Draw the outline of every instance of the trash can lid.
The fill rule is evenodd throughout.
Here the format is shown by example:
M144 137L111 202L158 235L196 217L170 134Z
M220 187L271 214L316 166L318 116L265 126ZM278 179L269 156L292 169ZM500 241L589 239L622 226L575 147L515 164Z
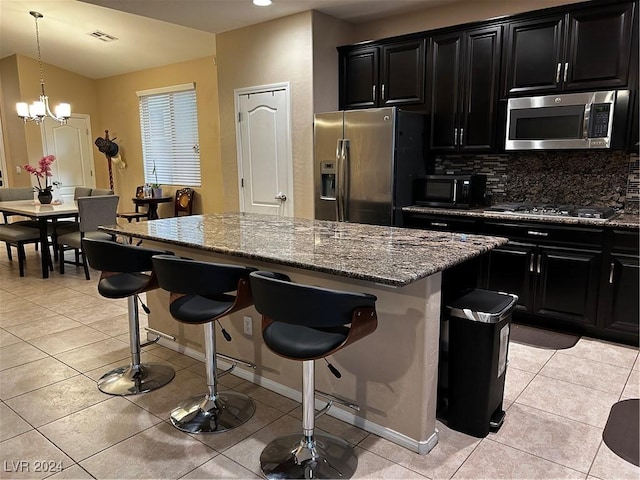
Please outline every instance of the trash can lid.
M518 300L517 295L480 289L473 289L465 293L452 302L446 307L450 315L454 317L480 322L489 323L498 323L512 312Z

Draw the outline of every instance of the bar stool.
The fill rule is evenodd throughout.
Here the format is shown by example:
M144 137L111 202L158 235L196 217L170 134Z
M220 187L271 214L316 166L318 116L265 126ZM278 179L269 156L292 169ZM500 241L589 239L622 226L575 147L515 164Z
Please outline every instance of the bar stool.
M153 257L153 263L160 287L170 292L170 313L178 321L190 324L204 324L204 337L206 370L208 393L192 397L182 402L171 413L171 421L177 429L191 433L220 433L237 427L249 420L255 412L255 404L248 396L236 392L218 391L217 355L233 362L230 368L222 372L220 376L230 373L239 362L255 369L255 364L217 353L214 325L223 317L253 304L248 273L256 269L242 266L211 263L162 255ZM227 342L232 339L223 327L222 332Z
M265 343L273 352L283 357L303 362L302 395L303 416L302 435L296 434L276 438L263 449L260 460L263 475L270 479L351 478L357 467L357 458L352 448L345 440L329 434L314 435L315 410L314 360L327 357L354 342L374 332L377 327L377 316L375 308L376 297L369 294L347 292L293 283L286 275L260 271L249 274L255 307L262 315L262 332ZM359 411L358 406L323 392L316 392L330 401L317 415L325 413L335 401ZM330 365L330 370L339 378L337 370Z
M138 303L140 294L154 289L158 286L151 259L155 255L169 253L165 251L136 247L105 240L82 238L82 248L91 267L102 271L98 286L99 293L106 298L118 299L127 297L128 301L128 309L131 361L130 365L119 367L103 375L98 381L98 387L102 392L113 395L130 395L149 392L165 385L175 377L175 370L167 365L147 363L142 364L140 358L141 348L157 341L159 336L152 341L140 344ZM145 311L149 313L147 307L143 304Z

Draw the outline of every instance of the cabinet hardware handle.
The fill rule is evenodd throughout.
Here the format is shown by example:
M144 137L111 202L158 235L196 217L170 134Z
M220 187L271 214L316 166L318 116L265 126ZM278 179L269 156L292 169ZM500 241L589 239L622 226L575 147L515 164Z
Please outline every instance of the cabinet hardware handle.
M447 227L450 226L446 223L442 222L431 222L432 227L433 226L443 227Z
M609 280L609 284L613 284L614 276L615 265L614 262L611 262L610 267Z
M546 237L548 236L548 232L532 231L527 231L528 236L529 235L536 236Z
M460 147L461 146L463 145L463 141L464 129L462 128L460 128L459 143Z
M563 80L566 84L567 80L568 74L569 62L565 63L564 73Z
M541 272L541 255L538 255L537 261L537 265L536 270L537 274L540 274Z
M381 100L385 101L385 84L382 84L381 87ZM566 76L566 71L565 74Z
M373 102L377 101L376 100L376 85L373 85L372 89L373 95Z
M559 83L560 81L561 65L563 64L559 63L557 65L556 79L556 83Z
M531 253L530 258L529 271L532 272L534 272L534 263L535 255Z
M458 128L454 128L454 146L457 146L458 144Z

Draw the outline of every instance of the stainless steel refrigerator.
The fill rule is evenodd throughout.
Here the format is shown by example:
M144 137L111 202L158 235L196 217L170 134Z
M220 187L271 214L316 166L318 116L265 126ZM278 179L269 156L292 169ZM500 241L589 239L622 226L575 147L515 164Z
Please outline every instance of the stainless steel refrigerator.
M381 108L332 112L316 114L314 118L314 135L315 215L316 219L383 225L401 225L402 219L401 208L412 203L412 183L415 176L425 174L424 145L425 115L391 108Z

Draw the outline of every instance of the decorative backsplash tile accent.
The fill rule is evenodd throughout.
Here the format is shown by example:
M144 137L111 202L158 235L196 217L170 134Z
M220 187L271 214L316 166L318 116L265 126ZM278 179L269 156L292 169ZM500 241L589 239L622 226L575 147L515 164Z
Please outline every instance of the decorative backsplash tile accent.
M487 175L487 191L489 203L522 202L607 206L620 210L625 209L625 202L629 204L627 208L631 211L640 199L640 168L638 155L621 152L555 152L522 152L500 155L456 156L437 157L434 162L434 173L439 174L449 173L464 174L478 173Z

